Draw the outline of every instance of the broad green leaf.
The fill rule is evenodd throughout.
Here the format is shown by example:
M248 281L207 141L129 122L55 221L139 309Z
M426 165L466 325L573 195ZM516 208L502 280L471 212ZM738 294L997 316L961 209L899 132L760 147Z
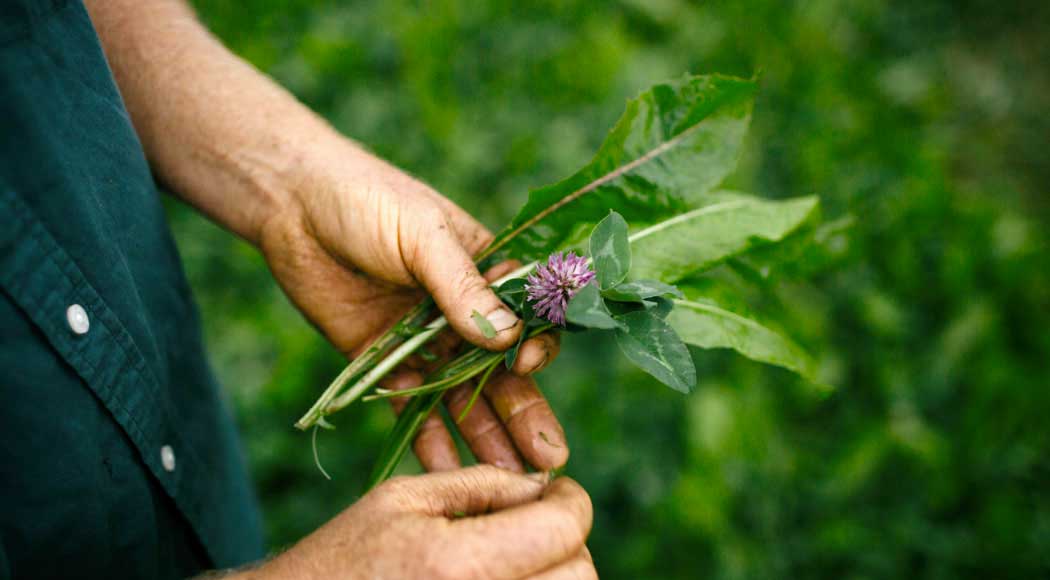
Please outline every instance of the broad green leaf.
M655 224L630 236L633 258L631 279L650 278L669 283L673 283L695 273L708 269L726 259L755 247L781 240L809 219L818 208L819 200L813 196L781 201L774 201L736 194L727 194L719 202L685 213Z
M532 191L525 206L482 255L533 261L545 258L549 253L579 240L574 238L582 224L596 224L613 209L631 223L653 223L707 203L706 193L716 186L734 169L749 120L756 84L753 80L716 75L686 77L654 86L628 103L625 111L589 164L572 176L558 183Z
M629 313L618 318L627 327L616 332L617 343L627 358L648 373L673 389L685 393L690 392L696 382L696 374L694 364L686 346L671 326L648 310L642 310Z
M722 303L715 302L706 291L686 284L682 289L686 295L685 299L675 300L675 307L667 317L667 321L687 343L703 348L730 348L747 357L757 361L779 366L795 372L808 380L815 382L815 364L810 355L790 339L772 328L748 316L741 308L727 305L734 300L723 299Z
M764 282L780 279L805 279L833 268L848 256L851 246L851 230L856 225L854 216L847 214L829 222L821 223L807 223L778 243L759 247L733 258L730 262L737 270L750 272L757 280Z
M592 283L583 287L570 299L566 311L566 317L568 321L574 324L588 328L605 329L622 328L623 324L615 319L609 311L604 302L596 285Z
M631 252L628 240L628 225L621 215L612 210L607 217L596 225L590 237L589 244L590 253L596 273L599 289L604 290L614 287L626 278L631 267Z
M682 292L675 286L654 280L638 280L623 283L602 292L603 296L609 300L625 302L645 302L651 298L670 296L683 298Z
M526 292L525 288L526 280L523 278L514 278L503 283L495 292L501 299L517 308L522 301Z
M647 300L651 305L649 307L649 311L661 319L666 319L669 313L673 310L674 304L674 300L666 297L659 296Z

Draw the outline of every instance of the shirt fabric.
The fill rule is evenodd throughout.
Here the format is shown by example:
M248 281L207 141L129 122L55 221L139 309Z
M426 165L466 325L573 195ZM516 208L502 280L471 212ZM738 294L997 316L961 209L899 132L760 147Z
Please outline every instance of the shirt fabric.
M234 427L205 357L199 321L147 162L84 7L75 0L0 0L0 578L172 578L190 576L204 569L234 567L263 555L260 520Z

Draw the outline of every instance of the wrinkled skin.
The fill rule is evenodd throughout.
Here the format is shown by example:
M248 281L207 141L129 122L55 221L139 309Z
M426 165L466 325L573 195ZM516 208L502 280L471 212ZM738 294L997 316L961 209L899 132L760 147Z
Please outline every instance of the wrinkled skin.
M281 88L228 51L202 27L183 0L86 0L86 5L151 167L167 188L225 228L258 247L291 302L342 352L351 357L425 295L431 294L450 324L450 331L437 339L436 354L448 356L462 339L491 350L506 349L522 332L522 322L504 308L471 258L491 240L491 234L457 206L420 181L377 158L330 127ZM541 334L524 343L514 369L498 372L459 428L479 461L499 465L462 469L452 438L435 415L423 427L413 448L427 470L443 472L387 482L276 559L241 574L265 578L585 578L595 576L584 542L591 525L591 505L584 490L563 478L548 485L522 474L527 463L543 471L564 465L569 455L562 429L530 376L558 355L558 337ZM419 385L428 367L420 360L411 360L385 381L388 389ZM473 385L452 388L445 399L454 417L460 415ZM486 339L470 317L474 310L487 317L498 333ZM515 266L503 263L487 274L489 282ZM458 511L472 517L450 519Z
M492 235L465 212L421 182L379 160L367 157L348 169L346 164L326 163L323 158L312 162L316 167L292 194L295 200L262 227L259 244L275 277L295 303L342 352L353 353L396 321L399 316L423 297L418 284L428 289L458 335L491 350L505 349L516 341L522 326L488 287L488 283L511 271L517 264L504 262L482 277L470 258L491 241ZM559 353L558 335L547 333L525 342L513 369L496 374L459 428L478 460L521 472L526 462L541 471L563 466L569 456L563 432L550 408L529 375L543 368ZM429 471L451 469L461 465L452 439L436 413L424 425L413 449ZM427 365L418 358L383 382L385 388L402 389L421 385ZM453 416L458 417L475 386L468 383L450 391L445 399ZM498 335L487 340L470 317L473 311L488 315ZM448 332L431 351L448 355L459 340Z
M578 579L598 578L584 543L592 524L592 507L586 494L574 481L563 477L548 484L536 474L525 476L489 466L477 467L387 481L283 554L255 570L243 572L244 578L451 579Z

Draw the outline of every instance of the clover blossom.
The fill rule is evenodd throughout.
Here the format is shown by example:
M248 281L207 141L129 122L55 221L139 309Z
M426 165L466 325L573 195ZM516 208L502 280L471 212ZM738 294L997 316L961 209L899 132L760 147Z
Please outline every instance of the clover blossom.
M566 309L569 301L578 290L594 279L596 273L589 269L587 259L572 252L565 253L557 252L551 254L546 264L540 264L528 277L525 286L528 301L532 304L537 316L559 325L564 325Z

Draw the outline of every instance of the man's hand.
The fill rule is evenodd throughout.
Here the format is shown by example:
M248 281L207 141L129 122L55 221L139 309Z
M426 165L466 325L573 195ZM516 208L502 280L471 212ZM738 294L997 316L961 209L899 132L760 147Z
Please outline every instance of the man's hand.
M386 328L426 292L433 295L455 332L473 343L496 351L512 345L523 327L490 290L470 258L492 238L486 230L449 200L344 138L278 86L227 50L201 26L183 0L87 0L86 4L152 168L171 190L235 233L261 247L274 274L291 299L342 352L351 355ZM514 370L494 377L460 429L479 460L522 471L522 457L540 470L562 466L569 457L563 431L529 375L542 367L558 354L556 336L537 336L523 345ZM423 428L414 449L428 470L450 469L459 465L453 440L435 416ZM421 383L419 364L390 378L386 386L400 389ZM450 391L447 402L456 417L466 403L471 385ZM492 339L485 338L470 318L474 310L488 317L498 332Z
M351 354L389 326L423 296L418 284L432 294L457 334L482 347L497 350L512 346L522 330L522 323L495 295L470 258L490 242L493 236L464 211L426 185L345 141L303 163L302 177L290 193L292 201L261 226L258 242L274 275L289 296L341 351ZM529 374L539 371L558 354L558 335L550 333L527 340L512 371L495 375L459 429L480 461L523 472L522 456L532 466L545 470L563 466L568 456L563 431ZM428 471L452 469L460 465L453 440L436 412L422 428L414 449ZM384 382L385 387L398 390L421 385L426 364L417 359ZM475 387L468 383L450 391L445 401L454 417L459 417ZM484 314L498 331L494 338L485 338L470 317L474 311ZM447 334L431 350L440 355L448 354L455 337ZM489 280L496 279L515 267L507 262L486 273Z
M247 578L388 579L414 578L467 580L472 579L585 579L598 577L584 542L592 525L592 507L585 490L568 478L558 479L547 485L533 476L523 476L489 466L477 467L414 477L395 478L383 484L309 536L262 567L234 576Z

